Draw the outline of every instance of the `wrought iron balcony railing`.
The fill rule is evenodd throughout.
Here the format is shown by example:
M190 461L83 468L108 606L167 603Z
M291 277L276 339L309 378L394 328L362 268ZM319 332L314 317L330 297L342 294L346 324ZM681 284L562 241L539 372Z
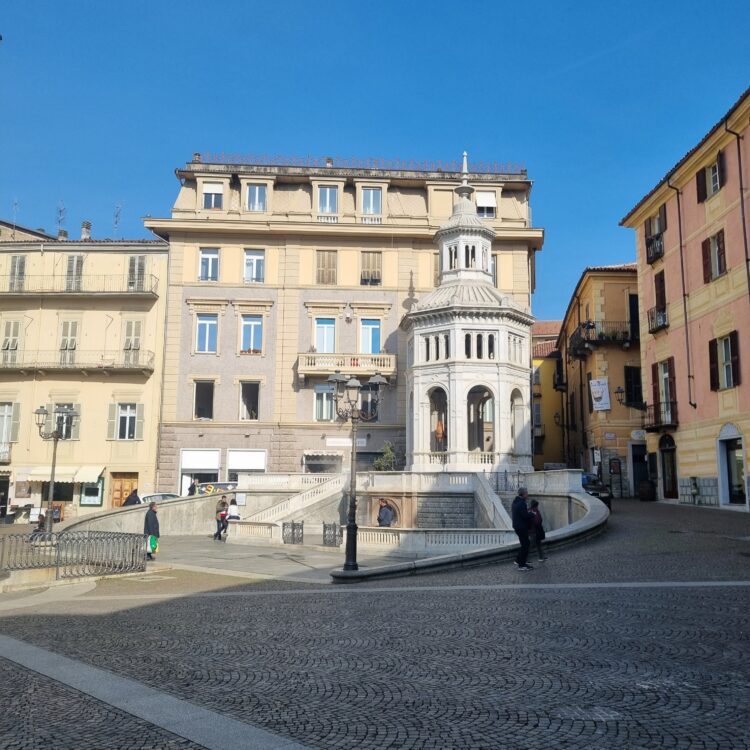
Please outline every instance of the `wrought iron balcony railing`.
M649 333L653 333L666 328L669 326L669 322L668 311L665 305L662 307L652 307L647 311L648 325Z
M386 378L393 377L396 373L396 355L384 353L374 354L310 353L300 353L298 357L298 375L303 379L307 376L321 376L333 374L338 370L344 375L361 376L367 375L371 376L378 372Z
M616 344L628 346L639 339L638 332L633 330L628 322L618 321L586 321L578 326L570 337L568 347L570 352L575 356L587 356L597 345Z
M121 275L61 275L57 276L41 275L22 275L10 276L5 287L0 289L0 295L47 294L63 295L80 294L136 295L157 296L158 278L152 274L146 274L133 276Z
M8 442L0 442L0 464L6 464L10 463L11 457L11 448L12 444Z
M62 349L60 350L7 350L0 352L0 371L15 371L36 370L40 371L63 370L94 371L154 371L154 353L145 349L109 352L96 350Z
M553 375L553 386L554 390L559 391L567 391L567 384L564 378L564 374L556 372Z
M646 412L644 420L644 428L648 431L654 432L669 429L675 429L678 425L678 413L676 401L666 401L646 406Z
M651 264L663 256L664 252L663 233L659 233L646 239L646 247L647 263Z

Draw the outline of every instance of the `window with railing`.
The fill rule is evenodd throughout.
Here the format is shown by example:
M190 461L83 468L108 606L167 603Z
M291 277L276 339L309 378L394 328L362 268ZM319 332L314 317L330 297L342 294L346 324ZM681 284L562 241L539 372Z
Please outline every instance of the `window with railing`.
M318 213L323 214L336 214L338 211L338 186L322 185L319 188Z
M361 254L361 276L360 285L380 286L382 282L382 253L378 251L366 251Z
M382 192L381 188L369 187L362 188L362 213L367 217L380 217L382 204Z
M84 256L80 255L67 256L66 277L66 291L71 292L80 292L82 288L83 268Z
M9 291L14 292L19 292L23 291L24 287L26 271L26 256L22 255L13 255L10 259Z
M664 233L667 227L667 221L666 204L662 204L657 214L645 220L644 229L647 260L649 264L654 262L663 256L664 252Z
M669 326L666 296L665 277L663 271L661 271L654 276L655 306L647 311L649 333L653 333Z

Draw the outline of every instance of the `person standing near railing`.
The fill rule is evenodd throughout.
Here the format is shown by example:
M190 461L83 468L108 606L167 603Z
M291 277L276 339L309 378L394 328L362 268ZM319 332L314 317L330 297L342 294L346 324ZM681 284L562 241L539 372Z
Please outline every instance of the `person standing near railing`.
M527 500L528 492L525 487L519 487L518 493L513 501L511 509L512 521L513 528L520 542L520 549L516 558L515 564L520 571L528 571L534 568L527 564L527 559L530 545L529 530L535 516L530 512L527 506Z
M158 540L160 535L159 522L157 516L157 502L151 502L145 517L144 526L144 534L147 535L147 552L146 556L147 560L153 560L153 551L158 545ZM153 536L157 543L153 548L150 541Z

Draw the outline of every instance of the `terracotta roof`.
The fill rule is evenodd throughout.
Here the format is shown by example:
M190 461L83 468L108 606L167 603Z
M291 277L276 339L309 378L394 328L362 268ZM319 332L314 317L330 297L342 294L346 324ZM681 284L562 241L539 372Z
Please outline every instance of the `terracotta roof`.
M623 217L619 223L620 226L624 226L633 213L657 191L689 158L705 144L728 119L750 94L750 88L747 88L741 95L735 103L730 108L727 112L711 129L697 145L688 151L646 195Z
M539 336L557 336L561 328L562 324L562 320L551 320L549 321L541 320L535 322L532 327L532 337Z
M552 340L546 341L534 345L532 350L533 358L543 358L548 356L557 351L557 344L556 340Z

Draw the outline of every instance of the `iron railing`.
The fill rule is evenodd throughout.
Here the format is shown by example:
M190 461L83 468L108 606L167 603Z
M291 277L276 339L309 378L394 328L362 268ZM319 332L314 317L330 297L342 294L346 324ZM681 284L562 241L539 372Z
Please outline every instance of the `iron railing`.
M669 326L669 321L668 312L666 306L656 306L651 308L647 311L648 325L649 333L653 333Z
M629 322L619 321L586 321L577 327L570 337L568 347L572 354L576 356L584 356L593 350L596 345L613 343L620 344L629 344L638 340L638 332L631 329Z
M340 524L333 522L335 523L323 523L323 546L330 547L337 547L341 546L343 539L343 530Z
M486 474L495 492L513 492L518 490L523 484L523 477L520 471L512 472L507 470L500 472L493 472Z
M663 233L659 233L646 239L646 247L647 263L651 264L663 256L664 250Z
M68 348L56 350L3 350L0 354L0 370L22 370L29 369L62 370L154 370L154 353L143 349L134 349L118 351L86 350Z
M10 463L11 457L11 448L12 444L8 442L0 442L0 464L6 464Z
M0 536L0 570L13 571L43 568L55 568L57 579L61 579L146 571L145 535L117 532L76 531L55 533L35 532L31 534L12 534Z
M89 274L53 276L52 275L12 275L8 280L6 288L0 290L0 294L115 294L134 295L139 294L157 296L158 278L152 274L139 274L134 276Z
M284 544L303 544L304 536L304 522L284 522L282 525L282 540Z
M657 431L663 429L669 429L678 427L678 413L676 401L666 401L646 406L646 412L644 420L644 428L648 431Z

